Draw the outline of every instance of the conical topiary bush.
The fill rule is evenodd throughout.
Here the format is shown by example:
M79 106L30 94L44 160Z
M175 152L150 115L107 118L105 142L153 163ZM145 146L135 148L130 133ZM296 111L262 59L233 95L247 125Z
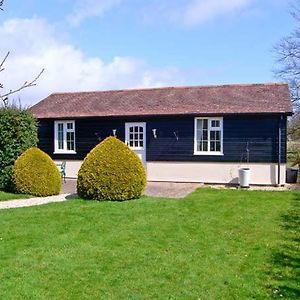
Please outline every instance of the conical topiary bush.
M27 150L16 159L13 169L13 180L17 192L29 194L37 196L47 196L59 194L61 187L61 177L60 173L58 169L50 157L46 153L35 147L32 147Z
M94 148L89 153L84 160L78 173L77 188L78 195L82 198L100 200L116 200L118 201L127 200L140 197L144 190L146 185L146 175L144 167L141 160L139 158L126 144L114 137L108 137Z

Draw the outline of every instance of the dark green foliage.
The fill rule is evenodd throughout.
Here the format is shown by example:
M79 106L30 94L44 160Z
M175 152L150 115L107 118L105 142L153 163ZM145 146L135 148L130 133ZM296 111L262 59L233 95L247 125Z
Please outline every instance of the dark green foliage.
M12 168L17 157L27 149L33 146L36 146L38 140L37 135L37 123L29 110L13 107L9 107L5 108L3 106L0 110L0 190L13 190L12 179Z
M60 173L58 169L50 157L45 153L36 147L32 147L24 152L21 156L18 157L14 165L13 170L13 179L17 192L27 194L38 196L47 196L59 194L61 187L61 177Z
M300 163L300 151L298 151L297 153L296 151L295 157L292 163L292 166L296 166L297 165L299 169Z
M146 175L144 167L138 156L121 141L113 137L108 137L93 149L91 151L84 160L78 174L77 187L78 194L84 198L102 200L116 200L118 201L131 199L140 197L146 186Z

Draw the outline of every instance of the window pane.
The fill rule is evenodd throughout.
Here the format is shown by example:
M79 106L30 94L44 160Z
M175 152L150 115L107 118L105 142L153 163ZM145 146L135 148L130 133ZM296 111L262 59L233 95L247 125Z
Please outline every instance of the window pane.
M133 131L133 127L130 127L129 130L130 133L134 132Z
M203 130L203 121L202 123L203 120L202 119L198 119L197 122L197 131L200 132Z
M139 132L142 133L143 133L143 127L139 127Z
M67 128L68 130L72 130L73 128L73 123L67 123Z
M215 140L216 136L216 132L214 131L210 131L210 140Z
M197 151L202 151L202 143L198 141L197 142Z
M220 120L212 120L211 123L211 127L217 128L220 127Z
M207 141L208 139L208 131L206 130L204 130L202 136L202 140L203 140Z
M200 151L208 151L208 143L209 142L205 141L203 142L202 143L202 150Z
M67 132L67 150L73 150L75 149L74 140L74 132Z
M211 142L210 143L210 151L216 151L215 142L213 141Z
M58 149L62 150L63 148L63 138L64 140L63 133L64 130L63 129L64 124L63 123L59 123L57 124L58 128Z
M140 147L143 147L143 141L140 141Z
M138 146L138 141L135 141L134 143L134 147L138 147L139 145Z
M201 131L206 129L207 131L208 127L208 120L206 119L198 119L197 122L197 130Z
M199 142L198 145L197 150L200 151L208 151L208 142L206 141L201 141L203 142Z
M221 146L220 142L216 142L216 151L220 152L221 150Z
M220 141L220 131L216 131L216 140L219 141Z
M139 137L142 141L143 137L143 133L140 133Z
M67 150L74 150L74 143L70 141L67 141Z

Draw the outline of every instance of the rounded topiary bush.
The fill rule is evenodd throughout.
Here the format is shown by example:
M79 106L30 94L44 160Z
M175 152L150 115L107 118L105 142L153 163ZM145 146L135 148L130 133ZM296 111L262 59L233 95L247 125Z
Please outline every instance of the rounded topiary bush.
M123 142L114 137L108 137L94 148L89 153L84 160L78 173L77 188L78 195L82 198L100 200L116 200L118 201L127 200L140 197L146 186L146 175L144 167L139 157Z
M29 194L37 196L47 196L59 194L61 187L61 177L60 173L58 169L50 157L45 153L36 147L32 147L27 150L21 155L16 159L13 169L13 180L17 192Z

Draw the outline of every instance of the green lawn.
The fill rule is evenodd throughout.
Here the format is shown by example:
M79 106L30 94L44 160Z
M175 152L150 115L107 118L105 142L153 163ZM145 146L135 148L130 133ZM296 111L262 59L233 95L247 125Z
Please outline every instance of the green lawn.
M299 283L300 256L299 251L299 216L300 192L272 192L200 189L183 200L170 200L146 197L138 200L123 202L103 202L75 200L36 207L0 211L0 299L261 299L277 298L282 299L296 299L300 296Z
M18 194L8 193L1 191L0 192L0 201L4 201L18 199L22 199L29 198L30 196L22 194Z

